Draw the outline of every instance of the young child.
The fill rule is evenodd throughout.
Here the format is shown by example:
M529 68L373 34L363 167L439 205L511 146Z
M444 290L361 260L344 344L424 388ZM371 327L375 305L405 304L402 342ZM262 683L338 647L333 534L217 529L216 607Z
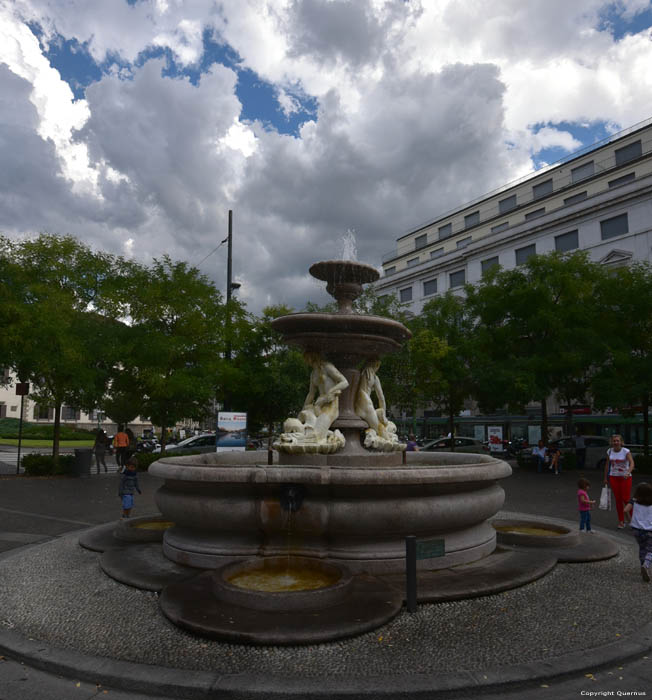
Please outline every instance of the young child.
M121 518L129 518L134 504L134 492L142 493L139 487L138 480L138 476L136 470L136 461L133 457L126 461L125 469L121 476L120 481L118 494L122 501L123 512Z
M591 525L591 507L595 504L595 500L589 500L588 489L591 483L587 480L582 478L578 482L578 489L577 493L580 518L579 530L582 531L586 528L586 532L588 533L592 532Z
M652 567L652 484L640 483L636 488L633 497L625 507L624 512L626 516L631 517L631 526L639 546L639 558L641 565L641 575L644 582L650 582Z

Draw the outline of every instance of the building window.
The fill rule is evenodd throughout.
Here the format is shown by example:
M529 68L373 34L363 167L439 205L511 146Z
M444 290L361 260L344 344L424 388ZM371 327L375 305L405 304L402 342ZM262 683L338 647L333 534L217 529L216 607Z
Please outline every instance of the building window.
M533 199L538 199L552 193L553 189L553 183L552 178L548 180L533 186Z
M449 278L449 287L452 288L459 287L465 284L465 269L450 273Z
M632 181L635 179L635 173L633 172L627 174L623 176L610 181L608 183L609 188L617 187L623 185Z
M528 259L530 257L536 253L535 244L532 244L515 250L515 255L516 265L520 265L525 263Z
M545 207L544 207L531 212L530 212L525 215L525 220L527 221L543 216L545 213Z
M396 266L392 266L385 269L385 276L388 276L392 274L396 271Z
M499 208L499 213L503 214L516 208L517 204L517 198L516 194L501 200L498 202Z
M431 251L430 256L431 259L434 259L444 254L444 248L442 247Z
M63 405L61 411L61 416L62 420L79 420L80 416L80 411L72 407Z
M481 273L483 277L489 270L499 265L499 260L498 256L497 256L481 261Z
M465 228L469 228L476 225L480 223L480 215L479 211L477 211L472 213L465 216L464 218Z
M467 247L472 241L472 237L470 236L463 239L457 241L456 246L457 249L461 249Z
M423 296L429 296L437 293L437 278L432 280L428 280L423 283Z
M407 264L406 262L408 268L413 267L419 264L419 257L417 257L407 260Z
M427 244L427 234L422 234L424 235L417 236L415 239L415 249L417 250L422 248L426 246Z
M452 234L452 223L448 223L438 228L438 236L440 240L447 238Z
M571 170L571 182L574 183L578 182L592 176L594 173L594 161L589 161L591 162L586 163Z
M626 213L601 221L600 224L602 241L622 234L628 233L628 215Z
M54 410L51 407L35 404L33 414L34 420L49 420L53 419Z
M408 302L412 301L412 287L406 287L408 288L404 288L399 291L399 297L401 302Z
M496 225L491 228L491 232L494 233L502 231L507 229L509 225L509 222L503 222L503 223Z
M615 155L616 167L642 156L642 150L641 139L635 142L621 148L615 150Z
M577 203L586 199L587 197L587 191L584 191L566 198L564 200L564 205L571 205Z
M559 252L565 252L579 248L578 239L578 230L574 230L561 235L555 236L555 250Z

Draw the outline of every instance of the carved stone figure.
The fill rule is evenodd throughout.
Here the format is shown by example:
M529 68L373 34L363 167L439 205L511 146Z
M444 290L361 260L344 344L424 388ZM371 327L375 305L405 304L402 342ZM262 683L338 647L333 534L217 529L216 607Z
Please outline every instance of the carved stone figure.
M380 380L376 374L380 366L380 360L368 360L361 371L357 392L354 401L354 412L369 425L365 435L364 446L369 449L384 451L397 451L405 448L398 440L395 424L388 420L386 414L386 403ZM375 392L380 407L374 406L371 396Z
M287 419L284 424L284 431L274 446L278 450L291 453L331 453L344 446L345 440L340 430L331 431L330 427L339 415L339 396L349 385L346 379L333 364L322 358L319 353L305 352L304 359L312 368L309 391L306 397L303 408L298 417Z

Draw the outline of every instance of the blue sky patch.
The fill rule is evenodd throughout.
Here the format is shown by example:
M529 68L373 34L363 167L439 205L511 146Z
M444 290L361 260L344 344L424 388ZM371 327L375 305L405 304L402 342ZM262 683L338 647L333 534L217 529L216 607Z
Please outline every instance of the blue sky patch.
M286 89L298 106L297 110L286 115L279 104L276 87L271 83L262 79L250 69L243 67L241 58L229 45L215 41L211 30L205 30L203 38L203 52L199 62L195 65L185 66L178 64L172 51L166 47L149 47L138 55L134 65L138 67L152 59L165 58L165 67L162 71L163 76L173 78L186 76L194 86L198 84L202 76L217 62L234 70L238 75L236 94L242 105L241 120L246 121L259 120L265 128L297 136L302 123L316 118L318 104L316 99L305 95L301 90ZM52 40L44 54L51 66L58 70L63 80L68 83L76 99L85 98L85 88L97 81L114 65L128 67L127 63L116 55L109 56L102 64L97 64L92 57L86 44L81 44L75 39L70 40L60 36ZM43 32L37 24L29 27L42 44Z
M628 19L622 16L622 7L617 3L611 3L601 15L598 25L599 31L609 31L617 42L628 34L636 34L642 31L650 29L652 22L652 4L645 10Z
M532 158L535 168L538 169L548 164L573 157L584 148L593 148L599 142L610 137L614 133L613 124L607 121L585 122L569 122L564 121L554 123L550 122L533 125L532 132L536 133L545 127L568 132L583 145L578 148L570 151L560 147L545 148L533 154Z

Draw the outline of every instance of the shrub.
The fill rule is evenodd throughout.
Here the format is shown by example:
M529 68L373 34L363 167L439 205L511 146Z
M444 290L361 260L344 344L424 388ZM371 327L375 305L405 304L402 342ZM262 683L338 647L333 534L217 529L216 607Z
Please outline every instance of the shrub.
M27 476L45 476L70 475L75 473L75 459L74 455L60 455L57 459L50 455L34 454L28 454L22 458L21 463Z

